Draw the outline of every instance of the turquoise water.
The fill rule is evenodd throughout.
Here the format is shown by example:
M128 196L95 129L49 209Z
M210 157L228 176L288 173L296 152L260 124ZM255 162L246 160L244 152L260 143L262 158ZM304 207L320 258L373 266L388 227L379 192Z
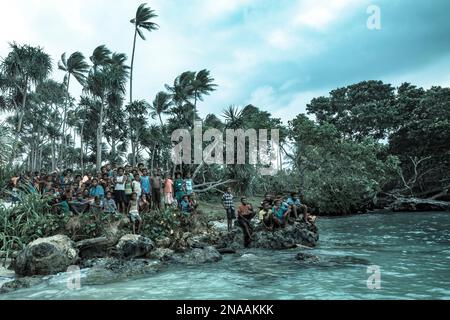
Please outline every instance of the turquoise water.
M101 286L85 286L78 290L69 290L66 284L68 278L64 275L59 275L51 279L48 284L15 292L7 295L0 295L0 299L450 299L450 213L404 213L400 214L380 214L328 219L324 218L318 221L321 239L319 247L313 250L302 250L320 257L318 264L301 264L294 259L299 249L278 252L255 250L244 251L237 255L227 256L220 263L193 267L179 266L172 266L165 270L149 277ZM380 268L380 289L369 289L367 285L368 267L376 265Z

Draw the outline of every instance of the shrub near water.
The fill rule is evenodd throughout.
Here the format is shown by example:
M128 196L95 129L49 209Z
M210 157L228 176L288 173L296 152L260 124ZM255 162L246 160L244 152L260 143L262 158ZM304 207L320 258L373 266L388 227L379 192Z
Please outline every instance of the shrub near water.
M151 239L158 239L162 238L167 237L173 234L176 229L180 226L180 222L179 215L178 211L171 209L167 209L160 211L154 211L142 215L143 221L144 222L142 234Z
M67 222L69 217L56 215L51 212L51 207L49 204L49 199L37 194L28 194L23 196L21 203L18 205L7 209L4 205L0 205L0 250L8 254L12 251L21 250L30 242L42 237L47 237L55 235L59 233Z

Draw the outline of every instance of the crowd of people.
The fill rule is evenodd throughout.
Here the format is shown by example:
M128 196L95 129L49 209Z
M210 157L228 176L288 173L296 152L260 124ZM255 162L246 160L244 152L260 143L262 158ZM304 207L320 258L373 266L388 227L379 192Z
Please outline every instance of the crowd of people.
M315 216L309 214L307 206L302 204L298 192L293 192L287 197L281 194L274 197L271 193L266 193L263 200L260 204L259 211L255 210L245 197L241 197L241 203L236 211L234 203L234 196L230 187L227 189L222 198L222 203L226 213L228 224L228 231L232 231L233 221L237 219L238 225L243 229L244 233L245 245L248 246L253 239L253 228L251 222L254 217L258 215L258 223L262 225L267 231L272 231L285 228L289 224L293 224L297 221L303 221L309 224L314 224L316 220Z
M163 175L160 169L150 172L142 163L135 167L127 164L123 167L113 168L110 164L103 166L97 176L76 174L69 168L61 173L44 174L39 172L29 173L22 176L15 177L11 180L13 204L20 201L20 190L26 189L32 193L38 193L47 196L55 214L63 214L82 215L88 212L96 214L105 214L112 215L119 214L128 216L132 224L134 233L140 233L142 222L141 215L148 213L152 210L160 210L164 208L178 208L182 221L187 221L198 206L194 189L194 182L189 172L183 177L178 171L173 179L170 173ZM314 223L315 217L308 214L308 208L301 201L298 193L294 192L287 197L280 195L274 196L267 193L260 204L259 209L255 210L245 197L241 198L241 204L235 210L235 198L229 186L222 198L222 204L226 212L226 218L228 222L228 232L233 228L233 222L237 219L238 224L244 231L246 244L251 243L253 231L251 221L257 215L259 224L269 231L284 228L289 224L302 220L309 224Z
M132 223L134 233L139 233L142 225L141 214L164 208L178 208L183 216L189 216L197 207L196 196L194 192L194 183L189 173L183 178L180 172L176 172L174 180L170 173L163 176L160 169L150 172L141 162L136 168L129 165L113 169L109 164L102 167L100 172L94 176L89 174L85 175L75 174L70 168L61 173L44 174L39 172L30 173L12 178L11 182L12 188L11 199L14 204L20 201L20 190L24 189L32 193L39 193L48 197L55 213L67 213L75 215L81 215L87 212L127 215Z

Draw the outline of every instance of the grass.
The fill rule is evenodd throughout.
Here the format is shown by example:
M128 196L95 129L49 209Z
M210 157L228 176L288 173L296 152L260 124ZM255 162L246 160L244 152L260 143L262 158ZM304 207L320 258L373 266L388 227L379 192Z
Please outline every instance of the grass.
M226 218L225 212L223 208L222 203L221 197L215 197L217 198L212 198L208 200L198 200L199 209L207 215L210 221L217 220L222 220ZM247 201L252 205L254 209L258 209L263 197L247 197ZM240 204L240 198L235 197L235 202L236 210Z

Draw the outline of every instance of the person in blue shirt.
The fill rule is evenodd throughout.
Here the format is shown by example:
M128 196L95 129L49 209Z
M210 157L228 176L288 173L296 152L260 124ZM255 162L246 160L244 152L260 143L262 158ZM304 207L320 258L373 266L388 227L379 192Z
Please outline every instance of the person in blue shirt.
M283 205L282 201L281 199L277 199L274 206L272 210L273 220L274 224L274 228L285 228L289 216L291 212L290 208Z
M297 221L298 220L300 219L300 215L303 214L303 217L305 221L309 221L308 220L307 206L301 203L298 193L294 192L292 192L290 197L286 201L291 210L291 211Z
M141 181L142 195L144 195L145 194L150 201L152 193L151 190L151 185L150 176L148 176L148 170L144 168L142 171L142 175L140 179Z
M192 210L192 208L189 199L187 195L184 195L181 201L179 206L180 208L181 213L185 216L189 216Z
M98 197L101 199L103 199L105 195L104 189L103 186L99 185L98 183L98 179L94 179L93 178L92 183L89 193L89 196L92 198Z

